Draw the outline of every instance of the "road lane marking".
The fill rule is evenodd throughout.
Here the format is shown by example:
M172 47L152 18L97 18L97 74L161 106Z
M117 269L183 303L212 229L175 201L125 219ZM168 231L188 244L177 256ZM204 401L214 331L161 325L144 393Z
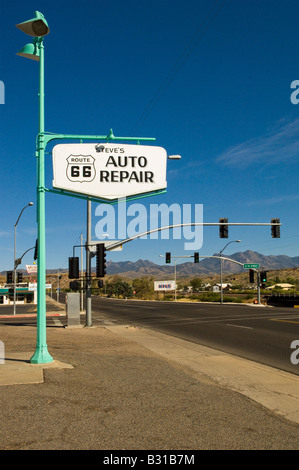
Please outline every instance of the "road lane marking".
M248 329L252 329L254 328L246 326L238 325L230 324L226 324L227 326L231 326L241 328Z
M286 320L280 319L268 319L271 321L283 322L290 323L294 323L299 324L299 321Z

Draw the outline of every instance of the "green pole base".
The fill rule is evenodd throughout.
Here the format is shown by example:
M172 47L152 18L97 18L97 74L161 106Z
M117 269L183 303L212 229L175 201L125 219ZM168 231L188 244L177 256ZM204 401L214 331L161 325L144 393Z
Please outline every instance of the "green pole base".
M36 364L41 364L54 362L52 357L49 353L47 349L47 346L43 346L41 347L37 347L37 348L34 354L30 360L31 363Z

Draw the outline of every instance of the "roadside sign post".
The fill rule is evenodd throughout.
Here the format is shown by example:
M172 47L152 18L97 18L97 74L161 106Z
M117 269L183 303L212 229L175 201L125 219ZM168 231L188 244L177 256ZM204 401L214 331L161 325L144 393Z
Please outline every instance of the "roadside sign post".
M258 270L260 266L258 263L246 263L243 265L244 269L251 269L257 272L257 296L258 304L262 303L261 302L260 289L260 274L258 271Z
M46 337L46 296L45 287L46 283L45 246L45 170L44 159L45 155L44 126L44 52L43 38L49 33L49 28L46 19L40 12L36 11L34 18L17 25L19 29L33 38L33 42L23 47L18 53L19 55L39 62L39 131L37 137L37 149L36 153L37 159L37 214L38 236L38 257L37 262L38 266L37 299L37 333L36 350L30 361L36 364L53 362L53 359L47 350Z

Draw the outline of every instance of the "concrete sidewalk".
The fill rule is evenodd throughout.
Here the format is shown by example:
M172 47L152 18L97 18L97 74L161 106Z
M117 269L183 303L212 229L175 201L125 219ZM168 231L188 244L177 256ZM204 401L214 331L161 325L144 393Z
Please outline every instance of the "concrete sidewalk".
M0 324L0 339L5 345L5 363L0 365L1 419L1 449L194 449L299 449L299 377L147 329L122 326L107 326L87 328L65 328L61 325L47 328L48 349L55 361L46 365L34 365L29 362L35 348L36 327L30 326Z

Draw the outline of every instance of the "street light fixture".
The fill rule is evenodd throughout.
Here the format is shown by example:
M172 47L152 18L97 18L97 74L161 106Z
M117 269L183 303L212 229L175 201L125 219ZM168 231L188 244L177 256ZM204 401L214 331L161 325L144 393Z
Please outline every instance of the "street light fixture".
M35 38L32 43L29 43L24 46L17 54L18 55L27 58L37 61L39 61L39 51L37 45L37 39Z
M33 363L39 364L52 362L53 360L47 349L46 338L46 269L45 256L46 252L45 245L45 167L44 163L45 147L44 138L45 134L44 125L44 54L43 37L49 33L49 26L43 14L36 10L35 17L15 26L28 35L34 37L32 46L26 45L17 55L39 61L39 130L37 138L37 211L38 237L38 253L37 264L38 268L37 289L37 339L36 350L30 361Z
M35 17L31 19L21 23L17 24L16 27L20 29L20 30L29 35L35 37L42 37L48 34L49 34L50 30L47 22L43 14L37 11L35 11Z
M234 241L228 242L220 252L220 293L221 291L220 299L221 305L223 302L223 294L222 277L222 253L225 249L230 243L239 243L242 241L240 240L236 240Z
M15 315L16 313L16 272L17 266L18 264L16 262L16 231L18 223L23 212L26 208L33 205L33 202L29 202L21 211L17 220L14 226L14 310L13 314Z

